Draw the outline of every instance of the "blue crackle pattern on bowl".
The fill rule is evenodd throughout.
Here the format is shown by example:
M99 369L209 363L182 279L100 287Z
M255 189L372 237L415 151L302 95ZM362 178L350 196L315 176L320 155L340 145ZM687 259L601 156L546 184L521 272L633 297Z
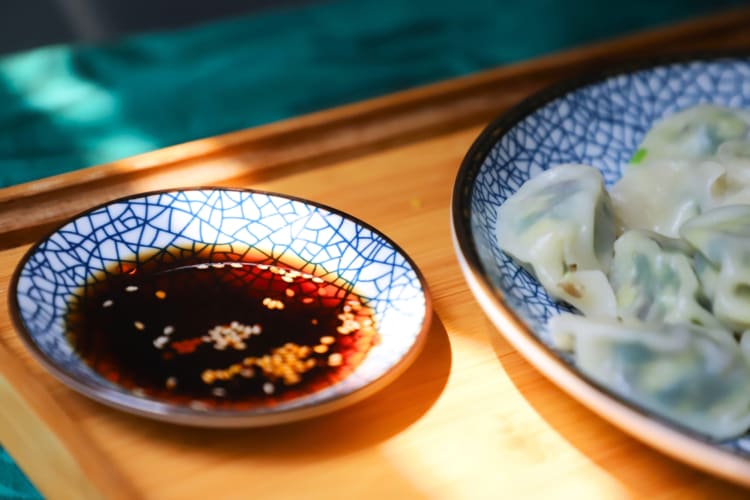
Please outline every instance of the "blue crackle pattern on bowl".
M600 168L608 188L620 177L621 167L628 163L646 133L659 118L701 103L712 103L729 107L750 109L750 59L723 59L670 64L612 76L583 86L569 92L562 91L545 104L522 116L500 135L486 156L476 176L471 197L470 227L480 261L489 280L502 295L504 301L540 340L552 348L546 330L547 319L568 307L552 300L534 277L521 268L500 250L496 238L497 208L529 178L544 170L561 163L582 163ZM735 453L750 456L750 436L725 444Z
M155 193L115 202L95 209L69 222L40 243L28 256L19 273L16 289L19 316L29 338L55 367L87 387L106 387L112 390L104 397L124 406L134 406L145 411L158 411L153 402L121 390L85 365L65 338L65 316L69 302L87 280L119 263L152 257L160 251L179 252L198 252L207 247L230 247L239 254L249 246L262 251L272 260L292 259L306 263L304 270L322 277L341 278L352 284L373 310L381 340L354 373L339 383L307 396L276 405L271 409L258 408L257 412L286 410L311 405L349 393L382 376L413 347L425 323L426 297L418 274L408 259L386 238L356 221L317 205L286 197L251 191L207 189Z

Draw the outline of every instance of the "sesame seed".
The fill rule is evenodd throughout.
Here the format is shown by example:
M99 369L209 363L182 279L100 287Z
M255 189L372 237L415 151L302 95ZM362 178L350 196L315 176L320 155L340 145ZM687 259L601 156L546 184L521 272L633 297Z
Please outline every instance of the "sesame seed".
M169 339L168 337L164 336L160 336L153 340L153 344L156 348L161 349L163 348L166 343L168 343Z
M295 293L294 290L287 288L285 291L285 295L288 297L294 297Z
M114 303L113 300L109 299L107 300L106 300L102 303L102 307L105 308L111 307Z
M234 262L230 264L231 267L236 268L242 268L243 266L242 264L237 262Z
M267 382L263 384L262 388L264 392L265 393L269 395L274 393L275 389L274 385L269 382Z
M138 290L138 286L132 285L128 285L130 286L125 287L125 291L128 292L134 292Z
M326 345L320 344L313 347L313 351L317 353L322 354L328 351L328 346Z
M172 389L176 387L177 383L177 378L173 376L171 376L166 380L165 385L167 389Z
M226 396L226 389L225 389L221 387L216 387L211 391L213 395L218 397L222 397Z
M320 338L321 345L322 344L332 344L336 341L335 340L333 336L324 336Z
M294 280L293 276L285 275L281 278L284 282L291 283L294 281Z
M328 358L328 362L329 366L339 366L343 363L343 358L341 354L339 353L332 353Z
M318 319L316 318L312 318L311 320L311 324L316 325L318 324Z
M145 326L141 321L134 321L134 327L139 330L144 330Z
M212 263L211 265L213 268L220 269L224 267L226 265L223 263Z
M159 299L165 299L167 295L165 291L161 290L157 290L155 293L155 296Z
M324 282L325 281L321 278L316 276L314 277L312 277L311 280L312 282L320 284Z
M164 327L163 332L164 335L170 335L175 332L175 327L170 325Z
M204 270L209 268L209 265L207 264L199 264L195 267L198 269Z

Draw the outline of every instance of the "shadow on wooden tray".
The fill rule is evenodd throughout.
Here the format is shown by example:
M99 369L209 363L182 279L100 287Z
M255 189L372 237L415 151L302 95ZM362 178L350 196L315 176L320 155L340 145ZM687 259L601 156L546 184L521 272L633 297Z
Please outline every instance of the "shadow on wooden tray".
M445 387L451 369L451 351L448 336L440 320L433 314L430 331L422 352L408 369L392 383L374 395L353 405L329 414L302 421L274 426L245 429L211 429L189 428L144 419L112 410L109 419L130 421L129 431L138 433L150 440L161 441L167 446L187 453L198 452L214 453L224 459L261 457L265 460L304 461L355 452L375 445L399 433L414 423L431 408Z
M687 489L700 483L710 483L716 498L747 498L747 491L740 487L687 466L645 445L608 422L578 402L546 378L529 363L504 338L488 319L486 325L496 355L504 370L527 402L560 436L620 483L638 499L658 489L664 491L679 484L681 489ZM628 465L624 466L624 456L628 461Z

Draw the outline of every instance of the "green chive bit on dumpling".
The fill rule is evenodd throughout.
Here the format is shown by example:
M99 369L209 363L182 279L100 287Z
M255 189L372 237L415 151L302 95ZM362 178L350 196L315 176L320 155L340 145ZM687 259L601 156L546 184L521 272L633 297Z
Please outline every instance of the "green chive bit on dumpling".
M665 237L653 232L640 230L632 230L626 232L615 241L614 248L614 259L610 273L610 279L616 298L618 316L626 321L637 321L651 323L691 323L702 326L721 327L719 322L700 302L702 295L700 283L693 268L692 248L683 241Z
M648 154L648 150L644 148L639 148L633 155L628 163L633 164L638 164L643 162L647 156Z
M729 328L735 331L750 329L750 205L729 205L710 210L687 221L680 229L681 237L699 251L710 267L702 271L710 281L710 286L707 295L712 296L712 307L714 315ZM712 267L717 273L710 273Z
M721 440L736 437L746 432L750 426L750 365L736 340L726 331L705 328L689 324L669 324L623 323L609 319L595 319L569 314L552 317L548 325L552 338L564 349L574 351L577 367L586 375L618 395L677 424L714 439Z
M596 168L582 165L560 165L545 171L529 180L498 209L497 236L500 247L534 274L552 297L569 303L585 314L611 316L615 315L615 299L606 276L612 257L612 246L616 236L616 231L610 199L605 189L601 173Z
M709 104L702 104L668 116L655 123L644 138L639 148L648 152L646 157L649 161L657 159L674 160L690 160L706 158L714 155L721 144L727 141L746 138L748 134L748 124L750 120L747 112Z

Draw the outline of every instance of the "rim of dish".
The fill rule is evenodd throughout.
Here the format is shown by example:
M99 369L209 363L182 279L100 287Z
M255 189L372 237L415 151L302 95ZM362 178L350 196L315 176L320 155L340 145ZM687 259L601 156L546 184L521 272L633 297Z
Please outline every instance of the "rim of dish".
M576 77L551 84L525 98L489 123L474 141L462 161L454 182L451 203L451 228L454 247L463 273L473 294L500 334L507 337L524 358L566 393L625 432L682 461L740 483L750 486L750 459L719 445L734 440L717 441L692 431L623 398L611 390L582 373L576 366L567 362L537 336L502 298L502 293L492 285L480 260L471 228L471 198L477 176L488 154L502 137L540 108L579 89L602 83L610 79L660 67L697 63L742 62L750 65L750 52L744 51L712 51L628 60L599 70L587 71ZM678 453L669 443L664 443L665 437L689 450L706 454L703 459ZM641 427L641 432L632 428L635 424Z
M390 385L409 367L422 351L431 325L433 312L432 299L425 277L410 255L392 239L374 226L342 210L298 196L257 189L202 185L154 190L119 197L96 205L66 218L38 239L24 254L14 269L9 286L8 303L11 321L23 344L48 373L73 390L100 403L132 414L172 423L202 427L256 427L286 423L305 419L332 412L363 400ZM413 342L405 353L380 376L356 389L332 396L319 402L312 402L303 406L277 410L272 405L246 410L220 410L216 409L200 410L155 399L137 397L100 384L83 381L61 368L37 345L21 317L17 294L17 286L23 269L42 244L66 225L95 211L113 204L126 202L154 195L185 192L207 191L234 192L276 197L320 208L355 223L379 236L399 254L403 257L415 272L425 304L423 320Z

